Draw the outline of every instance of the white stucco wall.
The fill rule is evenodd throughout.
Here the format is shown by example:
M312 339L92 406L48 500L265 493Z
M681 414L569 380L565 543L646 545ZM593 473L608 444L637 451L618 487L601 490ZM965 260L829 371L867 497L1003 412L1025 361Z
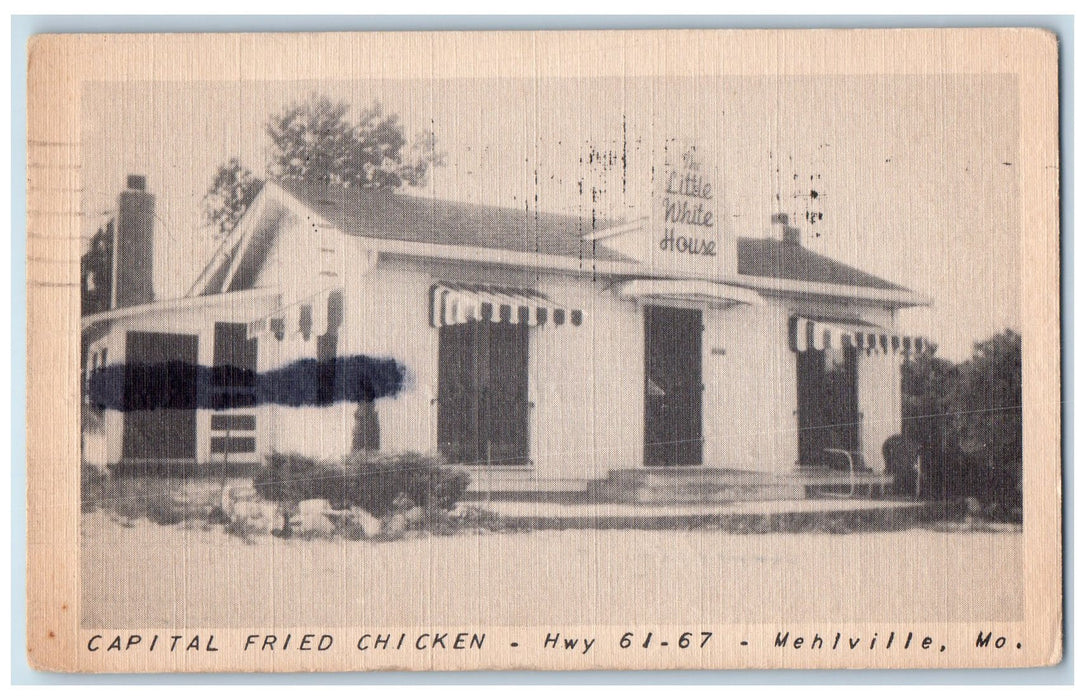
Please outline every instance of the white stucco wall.
M705 384L704 407L705 465L759 471L776 471L791 469L797 459L795 365L794 354L789 350L787 332L788 308L778 302L767 300L764 306L739 305L728 309L709 309L705 314L705 327L703 361Z
M798 415L796 358L788 343L788 318L793 314L860 319L892 330L893 314L885 307L825 300L768 298L764 306L739 306L723 310L708 310L705 314L704 356L705 398L704 428L706 465L762 471L784 471L795 468L798 458ZM900 356L870 355L860 353L858 361L857 400L861 423L861 449L873 470L884 470L881 448L887 438L901 431Z
M306 219L287 207L279 207L275 224L279 229L256 281L256 287L279 290L283 307L303 302L318 303L324 300L314 297L322 291L343 286L365 271L365 250L343 249L342 243L346 238L325 223L310 218ZM265 454L272 452L296 453L319 459L337 459L350 452L355 404L340 403L325 407L295 407L271 405L262 407L258 427L258 448ZM269 334L262 338L257 369L262 372L282 368L303 358L317 359L317 336L313 333L307 340L297 333L287 333L280 342ZM337 354L346 355L345 345L351 334L342 329ZM348 302L344 306L349 310L352 304Z
M258 416L258 449L262 455L273 452L302 454L313 458L335 460L349 453L354 409L354 404L338 403L328 407L265 405L260 408ZM316 359L317 347L315 334L307 342L298 334L288 334L280 341L269 335L261 338L258 367L261 372L284 367L303 358Z
M870 468L880 472L886 469L882 451L885 440L902 431L901 365L903 358L899 355L860 355L858 375L858 401L861 414L861 448Z
M605 478L610 470L643 465L644 413L644 302L619 299L612 280L493 264L427 260L394 255L377 256L362 239L343 235L327 225L284 208L276 213L275 225L280 227L255 286L275 292L254 306L223 304L149 313L114 322L110 333L91 348L109 347L109 364L124 362L124 334L129 330L199 334L199 363L212 365L215 321L248 321L330 288L343 290L344 318L337 351L340 356L363 355L396 359L407 368L407 385L399 395L377 401L382 451L437 451L438 330L429 325L429 288L438 281L494 284L535 289L549 295L556 304L585 311L582 326L531 328L529 344L530 466L509 471L525 472L539 484ZM861 318L884 328L893 328L893 313L884 305L770 294L763 305L720 308L697 302L705 325L702 348L704 465L767 471L792 470L797 460L796 363L787 338L790 314ZM323 408L261 407L257 412L257 450L260 455L273 451L293 451L331 460L350 452L356 405L343 403ZM858 399L862 422L862 447L872 467L882 470L881 444L900 429L899 358L862 355L859 360ZM260 339L258 370L264 372L316 354L316 338L290 334L281 342L266 336ZM120 413L106 414L108 461L120 460L122 426ZM210 410L198 412L197 459L210 459Z

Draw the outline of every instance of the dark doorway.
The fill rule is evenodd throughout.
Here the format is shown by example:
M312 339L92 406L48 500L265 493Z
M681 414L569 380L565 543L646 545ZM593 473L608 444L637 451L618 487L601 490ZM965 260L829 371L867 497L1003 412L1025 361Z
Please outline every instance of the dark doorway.
M845 347L821 351L813 350L797 353L798 446L800 464L807 465L831 464L836 462L824 450L832 448L855 451L859 448L859 419L857 393L857 354L855 348Z
M128 332L126 338L124 401L125 408L122 456L128 459L196 459L196 428L198 339L196 335L138 332ZM141 406L158 406L142 410Z
M520 324L474 322L439 328L438 442L445 458L455 463L515 465L528 464L528 327Z
M675 466L700 465L703 459L702 414L702 315L699 310L653 306L646 306L645 311L645 406L644 461L646 466Z

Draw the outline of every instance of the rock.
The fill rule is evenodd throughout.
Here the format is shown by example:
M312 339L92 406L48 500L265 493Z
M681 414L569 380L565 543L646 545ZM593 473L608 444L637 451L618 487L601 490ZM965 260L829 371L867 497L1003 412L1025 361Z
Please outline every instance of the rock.
M365 537L370 538L374 537L380 533L382 528L379 520L363 509L355 507L352 507L349 512L348 521L348 526L361 532Z
M306 514L311 515L318 514L323 515L332 509L327 500L318 498L305 500L298 502L297 512L300 514Z
M384 533L391 536L397 536L401 534L407 529L408 523L407 519L403 513L396 513L386 520L384 524Z
M309 511L300 512L293 517L290 522L292 534L299 537L330 536L334 530L334 526L331 520L322 512Z
M965 499L966 512L970 515L979 515L982 511L982 505L977 498L970 496Z
M237 531L247 534L269 534L279 523L278 510L275 505L267 502L243 501L232 502L232 512L228 513L230 525Z
M220 507L224 513L229 514L233 512L234 504L241 502L260 502L261 500L255 490L251 486L233 485L222 489L220 495Z
M425 520L426 514L423 508L416 506L406 511L403 515L408 525L413 527L421 525Z

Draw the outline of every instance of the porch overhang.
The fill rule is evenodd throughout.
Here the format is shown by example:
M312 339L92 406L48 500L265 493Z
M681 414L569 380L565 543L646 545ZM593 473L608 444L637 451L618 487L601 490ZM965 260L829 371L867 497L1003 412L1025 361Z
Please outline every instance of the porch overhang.
M270 314L247 322L247 335L250 339L271 336L281 342L287 337L298 335L305 341L338 331L343 319L343 304L342 289L335 287L329 287L284 305Z
M636 279L622 283L619 288L619 296L624 299L665 299L683 301L699 301L725 308L740 304L755 306L764 305L764 299L759 293L750 289L723 283L694 279Z
M129 319L175 312L207 309L211 307L230 310L239 320L246 320L256 313L258 309L265 308L281 294L277 289L265 288L254 288L235 292L191 297L185 297L156 301L146 304L121 307L82 317L81 322L83 333L96 326Z

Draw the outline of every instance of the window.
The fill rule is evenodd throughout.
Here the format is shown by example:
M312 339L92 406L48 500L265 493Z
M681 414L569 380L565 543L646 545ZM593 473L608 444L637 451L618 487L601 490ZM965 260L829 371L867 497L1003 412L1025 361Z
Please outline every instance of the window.
M334 291L329 294L327 301L327 325L325 334L317 338L317 357L318 365L317 388L317 404L322 405L328 405L336 401L336 375L338 351L338 330L343 320L343 294L339 291Z
M247 323L215 323L214 354L211 383L211 404L216 409L242 408L255 405L256 370L257 358L257 340L247 338Z
M317 395L316 399L318 405L330 405L335 399L336 362L338 341L337 332L333 331L317 338Z

